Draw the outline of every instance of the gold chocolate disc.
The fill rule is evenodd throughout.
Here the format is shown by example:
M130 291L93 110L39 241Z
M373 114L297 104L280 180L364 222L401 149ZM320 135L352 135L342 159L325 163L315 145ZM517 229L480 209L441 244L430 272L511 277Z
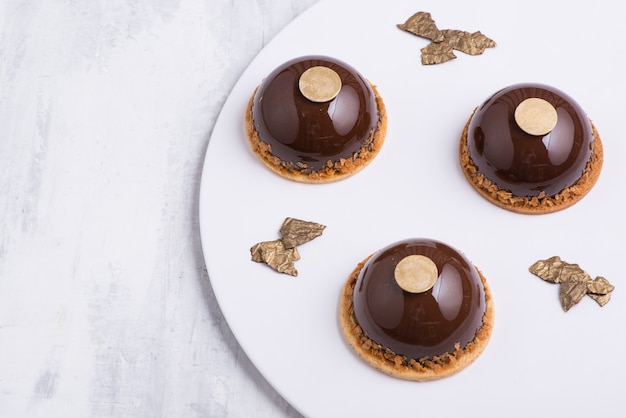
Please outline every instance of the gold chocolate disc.
M422 293L433 287L438 277L438 271L434 262L428 257L421 255L409 255L401 260L396 266L394 272L394 277L399 286L404 290L411 293Z
M300 76L299 83L299 88L302 94L308 99L314 102L326 102L335 98L341 89L342 85L340 76L333 70L324 66L316 66L308 69Z
M517 107L514 114L517 125L528 134L539 136L545 135L553 130L556 125L558 118L556 109L546 100L538 98L528 98L520 103Z

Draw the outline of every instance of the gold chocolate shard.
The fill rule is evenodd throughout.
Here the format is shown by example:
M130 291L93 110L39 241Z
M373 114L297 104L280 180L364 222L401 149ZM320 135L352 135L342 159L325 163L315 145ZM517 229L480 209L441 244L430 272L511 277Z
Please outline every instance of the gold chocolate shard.
M545 281L552 283L561 283L568 280L572 281L576 279L576 281L586 280L586 276L590 278L577 264L572 264L562 261L559 256L554 256L544 260L540 260L533 264L529 269L529 271ZM582 275L584 277L578 277Z
M565 282L561 283L559 293L559 297L563 308L566 313L571 307L579 302L586 295L587 291L587 287L586 283L582 282L577 282L574 281L570 282Z
M606 279L604 277L598 276L587 284L589 294L605 295L609 294L613 291L615 287Z
M292 276L297 276L297 271L295 268L294 262L300 259L300 256L296 248L286 248L282 240L278 240L261 242L254 245L250 250L253 261L267 264L269 266L278 272L288 274Z
M444 40L444 36L440 30L437 27L429 12L417 12L407 19L405 23L396 25L398 28L411 33L431 40L435 42L441 42Z
M433 42L427 46L421 49L421 61L423 65L431 65L438 64L457 58L453 51L453 48L448 44L444 42L437 43Z
M529 271L544 280L551 283L560 284L559 295L562 307L567 312L571 307L579 302L585 295L589 295L593 299L601 306L606 305L610 299L614 287L606 278L598 276L594 279L576 264L572 264L562 261L557 255L544 260L539 260L530 267Z
M449 29L441 30L437 27L430 13L420 11L408 18L405 23L396 25L400 29L430 40L434 43L422 49L422 64L426 65L439 64L456 58L452 50L457 50L470 55L479 55L483 53L486 48L492 48L496 46L496 42L484 35L479 31L471 33L466 31Z
M317 223L305 221L288 217L284 222L280 229L280 232L285 248L292 248L305 243L321 235L326 226Z
M588 295L600 305L601 307L604 306L610 301L611 297L611 293L603 294L605 295L595 294L589 293Z
M615 288L606 278L599 276L593 280L587 283L587 294L601 306L605 305L610 301L611 297L611 293Z
M447 43L451 45L453 49L463 52L470 55L479 55L483 53L486 48L492 48L496 46L496 42L477 31L472 33L460 30L451 30L447 29L441 31L443 34Z
M250 250L252 261L266 264L278 272L288 274L294 276L298 274L295 268L294 262L301 259L296 247L319 236L326 227L323 225L287 217L280 228L282 238L277 240L260 242L251 247Z

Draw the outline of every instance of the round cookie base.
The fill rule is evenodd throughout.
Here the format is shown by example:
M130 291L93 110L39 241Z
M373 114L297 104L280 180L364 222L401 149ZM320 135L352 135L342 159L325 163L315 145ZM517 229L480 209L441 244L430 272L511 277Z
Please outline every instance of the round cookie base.
M271 146L261 140L254 126L252 115L252 109L254 98L254 93L248 103L245 119L247 137L253 152L257 155L264 165L277 174L291 180L304 183L327 183L337 181L352 176L369 164L382 148L386 136L387 126L387 112L383 101L375 86L370 84L374 93L379 117L378 123L368 144L352 156L335 162L330 162L319 170L308 169L305 164L291 164L283 161L271 153Z
M410 359L396 354L373 341L366 336L358 324L354 315L353 302L353 291L359 274L369 257L357 265L344 286L341 297L339 309L339 317L340 327L346 340L349 345L365 363L382 372L393 377L413 381L431 381L452 375L462 370L474 362L484 350L490 338L494 324L494 307L491 293L486 280L482 273L477 269L484 287L486 308L483 317L483 323L476 333L475 338L463 347L457 344L454 351L430 358Z
M592 144L592 153L583 173L576 183L553 196L547 196L523 197L515 196L509 191L500 189L497 185L478 172L478 168L472 162L467 141L469 127L473 114L472 113L465 126L461 136L459 151L460 164L464 175L477 192L493 204L504 209L523 214L546 214L566 209L579 201L593 188L599 177L603 163L603 146L599 135L595 126L591 123L594 140Z

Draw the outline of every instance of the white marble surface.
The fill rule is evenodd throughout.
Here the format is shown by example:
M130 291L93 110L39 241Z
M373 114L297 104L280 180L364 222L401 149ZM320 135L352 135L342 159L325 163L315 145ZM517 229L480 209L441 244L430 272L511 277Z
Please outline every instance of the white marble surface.
M248 63L281 28L313 4L316 0L115 0L103 2L0 0L0 417L252 417L300 416L266 382L238 346L217 305L204 264L198 228L198 194L204 154L215 122L227 95Z

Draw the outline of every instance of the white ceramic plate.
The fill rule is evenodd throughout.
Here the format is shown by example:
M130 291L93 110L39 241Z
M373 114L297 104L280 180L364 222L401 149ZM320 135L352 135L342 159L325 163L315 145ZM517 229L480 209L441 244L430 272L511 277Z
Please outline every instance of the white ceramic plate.
M624 412L623 392L626 361L620 350L626 341L623 257L626 251L624 214L626 174L621 167L626 154L622 123L626 110L626 84L623 80L625 28L615 2L597 1L590 6L581 2L530 0L514 3L491 0L469 2L322 0L290 24L254 59L232 91L217 122L207 152L201 187L200 212L202 243L211 282L224 315L238 341L262 374L292 405L307 416L522 416L614 416ZM418 383L393 379L368 367L347 347L338 328L337 314L340 291L353 267L371 252L409 236L439 239L464 252L486 274L494 295L497 322L490 343L480 359L459 374L436 382ZM572 95L589 114L602 135L606 159L599 182L585 199L563 212L538 216L520 215L498 208L481 198L464 179L457 157L459 135L473 108L501 87L527 80L552 85ZM307 54L325 54L347 61L378 86L389 112L388 136L381 152L367 168L349 179L328 185L306 185L283 179L266 169L247 147L243 122L246 105L255 87L274 68L288 59ZM478 57L459 54L456 60L437 66L422 66L419 53L427 41L399 30L395 26L419 10L430 12L440 28L483 32L499 44ZM527 272L532 262L555 255L579 264L593 276L602 275L616 285L611 302L602 309L588 297L565 314L559 305L558 286L546 283ZM278 229L287 216L326 224L324 235L300 247L301 260L296 263L298 277L283 275L250 260L249 248L257 242L279 238Z

